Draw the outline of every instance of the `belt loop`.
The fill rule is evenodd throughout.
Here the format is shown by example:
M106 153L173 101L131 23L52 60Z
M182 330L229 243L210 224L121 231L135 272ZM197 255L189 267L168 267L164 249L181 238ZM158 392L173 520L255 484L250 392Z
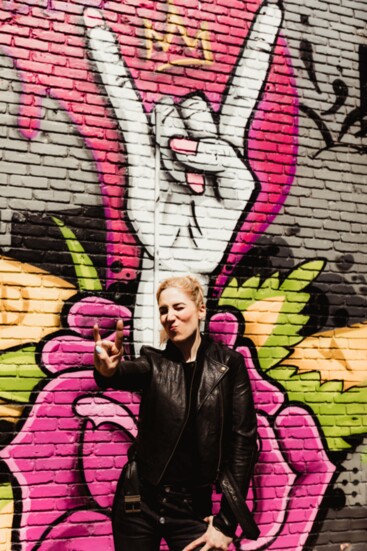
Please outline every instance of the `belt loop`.
M141 503L140 488L138 472L136 460L130 460L127 464L126 468L124 484L124 509L126 513L137 513L141 511Z
M124 498L124 511L129 514L132 513L137 513L141 511L141 496L138 494L134 495L125 495Z

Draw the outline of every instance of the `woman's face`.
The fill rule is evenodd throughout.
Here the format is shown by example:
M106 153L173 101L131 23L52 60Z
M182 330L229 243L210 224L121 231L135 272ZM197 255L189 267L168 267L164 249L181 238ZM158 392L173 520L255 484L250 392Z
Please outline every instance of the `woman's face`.
M169 339L174 343L179 344L196 335L199 329L199 323L205 314L205 308L204 304L198 307L185 291L176 287L170 287L162 291L159 298L158 304L160 316L160 321Z

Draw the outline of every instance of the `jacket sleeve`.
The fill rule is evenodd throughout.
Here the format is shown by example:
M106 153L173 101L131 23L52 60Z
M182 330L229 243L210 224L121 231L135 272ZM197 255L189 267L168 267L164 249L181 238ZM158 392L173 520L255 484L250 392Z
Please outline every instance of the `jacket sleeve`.
M232 426L230 448L229 454L227 456L226 466L231 473L244 498L246 498L253 472L254 465L257 457L257 422L250 381L243 357L239 354L234 360L236 364L233 383L232 404ZM228 536L233 537L238 524L238 520L232 511L228 502L223 494L219 513L214 518L213 522L214 526Z
M94 377L97 384L101 389L113 388L118 390L139 391L144 389L150 379L151 371L151 363L149 360L149 356L144 346L142 347L140 356L133 360L121 360L115 374L111 377L105 377L102 375L94 368Z

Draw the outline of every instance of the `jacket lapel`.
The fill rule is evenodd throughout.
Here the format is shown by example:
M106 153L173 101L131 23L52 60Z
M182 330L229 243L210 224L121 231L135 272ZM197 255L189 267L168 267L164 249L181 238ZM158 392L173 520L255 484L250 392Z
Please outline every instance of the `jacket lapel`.
M225 365L211 358L207 355L205 355L203 365L203 369L202 376L199 388L198 399L198 411L202 406L203 404L223 377L227 372L229 368Z
M198 355L198 361L203 361L203 366L201 379L199 387L198 396L197 409L199 410L217 385L229 369L226 365L214 359L215 351L214 349L215 345L210 338L206 336L202 336L202 342L199 348ZM169 341L168 341L165 352L171 360L178 362L182 361L182 356L176 347ZM180 376L183 377L182 372L179 374L176 370L175 381L177 383Z

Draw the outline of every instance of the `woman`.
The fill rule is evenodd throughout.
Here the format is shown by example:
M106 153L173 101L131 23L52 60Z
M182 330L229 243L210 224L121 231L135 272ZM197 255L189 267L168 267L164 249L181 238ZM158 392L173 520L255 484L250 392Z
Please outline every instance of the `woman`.
M133 361L122 361L123 322L118 320L115 342L101 340L97 326L95 326L95 377L100 386L142 392L137 438L129 451L129 460L124 469L117 488L112 515L115 548L122 551L158 551L161 539L165 539L171 551L214 550L228 550L239 522L247 538L257 539L258 532L244 501L249 486L256 454L256 419L250 385L243 358L240 354L201 335L200 324L205 315L203 291L198 281L191 276L169 278L160 285L156 293L161 325L168 341L164 350L142 346L140 357ZM223 493L219 514L211 515L211 495L214 482L220 486Z

